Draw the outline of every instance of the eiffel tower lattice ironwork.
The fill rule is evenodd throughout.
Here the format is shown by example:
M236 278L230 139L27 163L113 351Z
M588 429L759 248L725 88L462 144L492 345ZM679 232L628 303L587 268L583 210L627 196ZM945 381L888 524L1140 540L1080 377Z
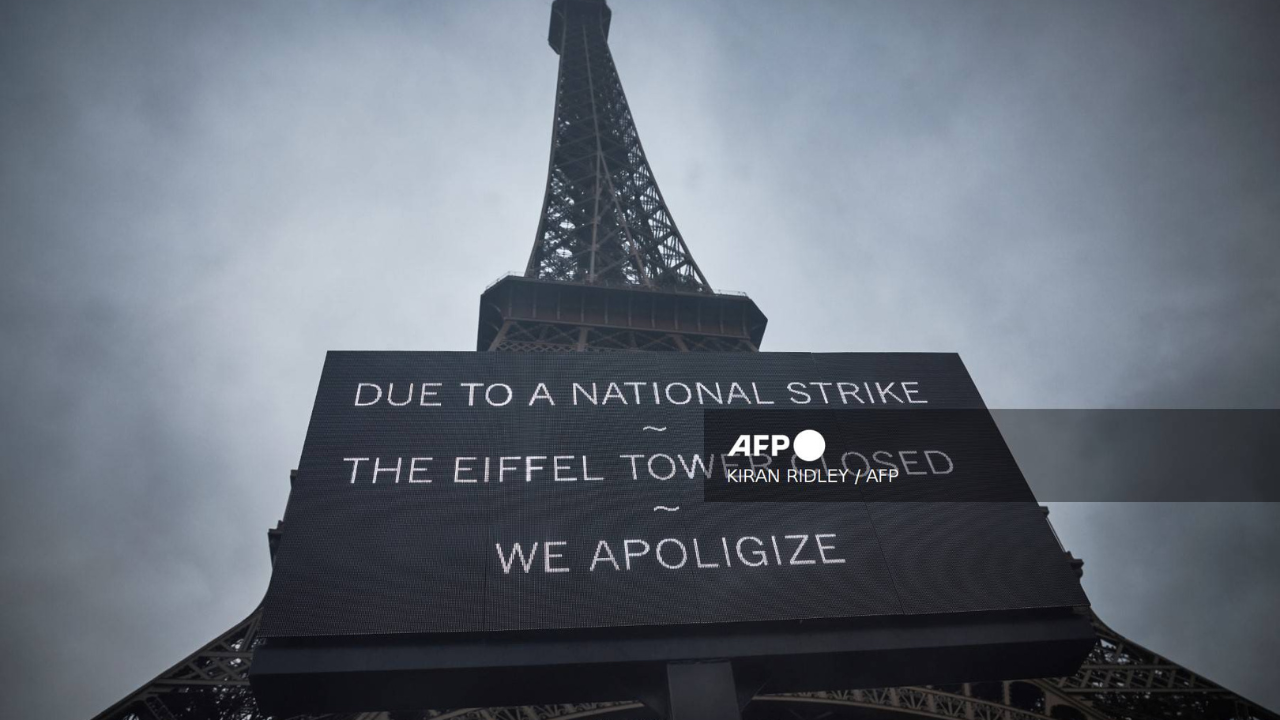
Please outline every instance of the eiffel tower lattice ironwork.
M481 300L477 350L524 351L751 351L759 348L767 319L748 297L713 291L676 226L647 161L607 40L612 12L602 0L558 0L553 4L549 43L560 57L547 185L533 248L523 277L506 277L485 291Z
M648 165L607 44L610 12L603 0L555 0L549 41L561 58L547 190L535 244L524 276L508 276L488 288L482 296L477 349L504 351L756 351L759 346L766 320L748 297L712 291L674 223ZM743 716L755 720L773 719L915 717L955 720L1280 720L1279 716L1122 637L1094 617L1099 643L1078 672L1069 678L1008 681L958 685L836 690L813 693L756 696ZM95 717L99 720L265 720L250 692L247 676L260 613L255 609L245 620ZM573 718L652 718L639 702L599 703L318 716L328 720L569 720ZM268 533L273 549L280 530Z

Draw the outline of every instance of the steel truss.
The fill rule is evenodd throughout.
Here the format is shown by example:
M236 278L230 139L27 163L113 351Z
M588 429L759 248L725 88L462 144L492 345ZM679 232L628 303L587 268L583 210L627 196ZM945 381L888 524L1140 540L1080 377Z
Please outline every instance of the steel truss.
M711 292L705 277L694 261L666 205L647 161L607 41L610 11L602 0L564 0L554 3L550 41L560 58L547 187L535 242L526 270L526 277L599 284Z
M501 328L492 350L511 352L607 352L633 350L666 352L747 351L755 350L746 339L663 332L603 328L545 323L524 323L509 320Z
M557 0L553 5L549 43L560 56L547 183L535 240L524 275L525 285L512 288L504 281L483 295L477 349L528 352L587 351L752 351L758 349L766 319L748 298L715 293L687 247L664 200L648 162L607 41L611 12L603 0ZM560 317L561 295L576 292L563 286L576 286L584 301L577 321ZM732 305L735 313L728 331L713 329L715 312ZM557 296L540 304L527 297L536 294ZM700 303L698 299L719 298L719 303ZM588 304L604 312L588 313ZM681 327L682 312L687 310L686 323ZM527 283L545 283L540 289ZM552 303L557 311L548 317Z

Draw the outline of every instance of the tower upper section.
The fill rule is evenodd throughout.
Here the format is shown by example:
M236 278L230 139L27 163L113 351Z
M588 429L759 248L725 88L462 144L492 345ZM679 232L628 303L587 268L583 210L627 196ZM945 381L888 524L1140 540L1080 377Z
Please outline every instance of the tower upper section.
M604 0L554 0L548 41L560 58L547 188L535 241L525 272L525 277L587 284L712 293L678 230L662 196L645 155L607 42L611 13Z

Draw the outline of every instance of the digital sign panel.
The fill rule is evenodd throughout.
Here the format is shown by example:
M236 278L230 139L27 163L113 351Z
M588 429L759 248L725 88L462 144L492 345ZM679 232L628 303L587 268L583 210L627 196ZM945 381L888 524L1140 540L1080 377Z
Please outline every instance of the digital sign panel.
M434 352L332 352L327 357L286 514L260 634L269 639L567 631L988 613L1085 606L1088 600L957 354L672 353L526 354ZM814 460L812 443L792 446L803 429L822 435L824 446Z

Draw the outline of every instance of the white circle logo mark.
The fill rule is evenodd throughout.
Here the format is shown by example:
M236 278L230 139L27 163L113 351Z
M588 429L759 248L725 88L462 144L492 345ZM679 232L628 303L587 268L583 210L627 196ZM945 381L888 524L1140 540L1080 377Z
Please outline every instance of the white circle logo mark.
M808 462L814 461L821 457L826 447L825 439L819 432L809 429L801 432L795 437L793 448L796 455L802 460Z

